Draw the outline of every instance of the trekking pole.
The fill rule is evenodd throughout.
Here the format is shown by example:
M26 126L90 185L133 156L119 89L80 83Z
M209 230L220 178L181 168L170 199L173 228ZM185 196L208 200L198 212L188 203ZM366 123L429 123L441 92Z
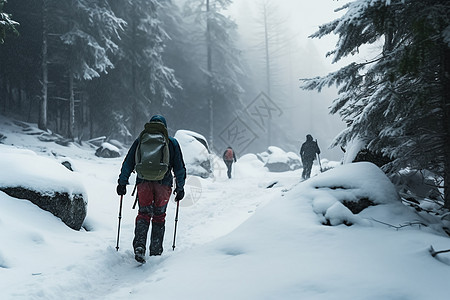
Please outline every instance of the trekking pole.
M178 218L179 206L179 202L181 201L177 201L177 205L175 219L175 225L174 232L173 244L172 246L174 252L175 246L176 233Z
M317 152L317 156L320 169L320 172L323 172L322 166L321 165L320 156ZM315 140L317 147L318 150L319 148L318 147L318 143L316 138L316 142Z
M119 241L120 227L122 215L121 216L122 211L123 195L121 195L120 200L119 213L118 220L119 218L118 225L117 242L116 247L116 251L120 250L119 249Z
M136 196L134 203L132 207L132 209L135 209L136 205L138 201L138 196ZM134 196L136 190L137 184L135 184L133 191L131 195L132 196Z
M319 166L320 168L320 172L323 172L322 166L321 165L320 156L321 155L317 154Z

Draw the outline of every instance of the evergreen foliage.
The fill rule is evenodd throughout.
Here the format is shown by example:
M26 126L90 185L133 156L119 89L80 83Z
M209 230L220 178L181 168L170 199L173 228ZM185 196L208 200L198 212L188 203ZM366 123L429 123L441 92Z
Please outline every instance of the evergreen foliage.
M17 33L16 27L20 24L13 20L12 21L10 14L3 12L3 7L6 2L6 0L0 0L0 44L3 44L7 33L7 31L13 31L11 32Z
M171 1L143 0L70 0L66 1L48 0L25 0L20 1L10 1L4 5L4 10L12 14L17 23L13 22L7 14L2 13L1 17L11 21L18 30L20 35L8 37L8 42L0 46L0 108L2 113L14 116L28 122L38 122L41 129L54 132L78 141L104 136L129 142L135 138L151 114L162 113L169 117L169 129L182 127L201 132L209 130L204 118L185 118L189 115L207 113L206 97L210 91L215 91L217 116L231 116L234 108L239 105L243 73L240 68L238 52L233 43L237 27L231 20L218 13L214 18L217 22L214 28L214 86L206 84L205 52L204 25L186 19L177 5ZM218 118L222 129L230 120ZM4 27L1 22L0 31L13 29ZM195 39L197 33L203 35L200 39Z
M165 64L163 57L166 42L169 38L162 25L159 15L163 7L157 0L145 0L133 1L113 1L113 11L127 23L125 30L121 35L120 52L116 60L116 68L111 72L111 76L102 79L108 98L113 103L112 112L107 114L115 117L110 119L113 126L112 131L117 131L117 126L113 125L118 122L118 126L126 129L135 137L142 129L142 124L148 121L148 116L161 111L162 107L171 105L172 97L172 91L181 87L175 76L174 71Z
M242 84L246 79L240 51L236 46L237 28L236 23L222 13L233 1L227 0L209 1L209 12L204 0L189 0L185 2L184 11L184 15L190 25L190 29L189 35L195 43L190 45L192 53L198 60L202 62L199 66L200 70L203 74L204 82L205 100L212 99L212 103L209 108L210 112L210 118L206 120L217 129L217 124L225 125L231 121L230 116L234 116L234 111L244 108L241 97L244 91ZM210 144L212 144L211 136L212 132L210 132ZM220 130L224 129L219 127Z
M339 96L334 102L330 110L332 114L339 113L349 126L335 138L334 145L345 146L354 139L365 140L370 150L390 157L392 161L383 168L390 173L406 168L430 171L443 181L443 185L437 184L444 188L443 198L446 207L450 208L449 182L450 178L450 97L449 93L450 81L450 2L443 0L426 0L422 1L406 0L356 0L341 7L347 11L342 17L322 26L310 37L317 38L333 33L339 36L335 49L326 54L336 62L347 56L358 53L361 46L368 44L375 45L382 44L378 53L370 60L360 63L354 62L326 76L302 80L304 89L321 91L324 87L334 85L339 86Z

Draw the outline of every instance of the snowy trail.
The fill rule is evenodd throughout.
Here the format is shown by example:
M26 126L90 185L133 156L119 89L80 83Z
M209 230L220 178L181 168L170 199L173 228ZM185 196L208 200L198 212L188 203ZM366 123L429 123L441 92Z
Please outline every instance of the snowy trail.
M184 254L189 250L210 242L231 232L251 216L257 209L270 201L272 190L265 187L275 179L259 177L257 173L252 177L244 172L240 175L239 164L235 164L237 177L232 179L225 178L220 170L213 179L205 179L190 177L187 181L187 195L180 205L179 219L177 231L176 250L172 251L174 220L176 205L172 198L167 211L164 247L165 251L161 257L147 257L147 264L140 266L134 259L131 246L134 232L134 219L138 211L130 209L134 200L131 194L133 186L128 186L128 191L123 200L122 221L121 225L119 251L115 250L118 219L119 198L115 193L115 186L122 159L103 161L87 159L77 159L74 164L80 179L85 184L89 198L88 215L85 224L89 231L76 232L68 229L56 218L26 202L20 205L31 208L33 216L28 225L38 232L33 238L46 237L32 249L20 249L24 257L24 261L16 263L21 267L12 269L10 278L2 283L2 293L18 299L56 299L67 298L67 292L70 291L70 299L105 299L123 292L132 293L134 287L157 282L167 276L166 262L173 258L189 260ZM39 225L49 223L38 218L54 218L54 228ZM289 179L293 174L285 174ZM129 182L135 182L133 176ZM65 257L64 252L71 253ZM41 262L33 262L35 258ZM39 215L37 220L34 214Z
M47 148L32 136L6 132L9 142L60 162L61 158L68 158L74 167L74 175L86 189L89 199L85 230L73 231L51 214L38 208L29 201L14 199L0 191L0 300L56 299L199 299L387 299L406 299L410 300L445 299L448 295L447 282L450 275L450 258L444 254L434 259L427 250L430 244L438 250L450 248L449 238L438 229L442 224L427 216L428 227L408 226L399 230L374 222L372 218L395 224L418 220L424 216L396 201L392 185L379 169L357 164L338 167L300 184L301 170L281 173L269 173L254 155L241 158L235 166L233 179L227 179L223 168L218 168L212 178L187 177L186 198L181 202L175 252L172 248L176 203L172 200L168 204L163 256L147 258L147 264L140 266L134 259L131 245L137 211L131 209L134 199L131 195L133 186L129 186L123 204L119 251L116 251L119 199L115 191L117 179L123 158L105 159L96 158L92 150L76 146L64 147L54 144ZM368 208L355 216L337 200L338 194L351 198L363 195L375 199L390 199L387 204ZM325 214L336 222L335 226L322 226ZM355 222L352 227L339 222L343 217ZM314 165L312 176L317 175L319 169ZM332 189L346 185L349 189Z

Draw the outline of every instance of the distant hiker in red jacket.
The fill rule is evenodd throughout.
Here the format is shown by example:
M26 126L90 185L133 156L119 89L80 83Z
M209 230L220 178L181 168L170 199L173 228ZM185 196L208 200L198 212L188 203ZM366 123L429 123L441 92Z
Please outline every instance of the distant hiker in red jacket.
M307 141L302 144L300 151L300 155L302 160L303 168L302 179L306 179L310 178L311 169L312 169L313 162L316 158L316 154L320 154L320 150L317 144L317 141L314 141L312 136L309 133L306 137Z
M227 167L227 172L228 178L231 178L231 173L233 161L236 162L237 160L234 152L232 148L228 146L223 155L223 159Z

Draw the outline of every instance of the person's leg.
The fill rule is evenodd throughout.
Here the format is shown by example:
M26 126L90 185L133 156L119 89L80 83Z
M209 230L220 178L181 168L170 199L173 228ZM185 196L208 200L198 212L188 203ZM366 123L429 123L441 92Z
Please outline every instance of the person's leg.
M302 179L306 180L304 179L306 179L307 168L307 164L305 160L302 160L303 169L302 174Z
M228 178L231 178L231 174L232 162L230 161L226 161L227 170L227 174Z
M308 161L306 164L306 166L305 171L306 169L305 177L306 177L305 179L311 178L310 177L313 161Z
M155 196L155 200L153 204L153 211L152 226L150 244L150 255L161 255L163 251L163 242L165 230L165 223L166 211L169 199L172 191L171 187L157 183L154 183Z
M135 229L133 242L133 246L136 260L141 262L145 262L145 254L146 244L150 222L153 211L152 205L153 199L153 190L151 186L147 181L142 183L138 184L137 188L139 209L138 214L136 218L135 225Z
M163 251L163 244L165 229L165 222L152 222L152 224L151 237L149 251L150 249L150 256L152 256L161 255Z

